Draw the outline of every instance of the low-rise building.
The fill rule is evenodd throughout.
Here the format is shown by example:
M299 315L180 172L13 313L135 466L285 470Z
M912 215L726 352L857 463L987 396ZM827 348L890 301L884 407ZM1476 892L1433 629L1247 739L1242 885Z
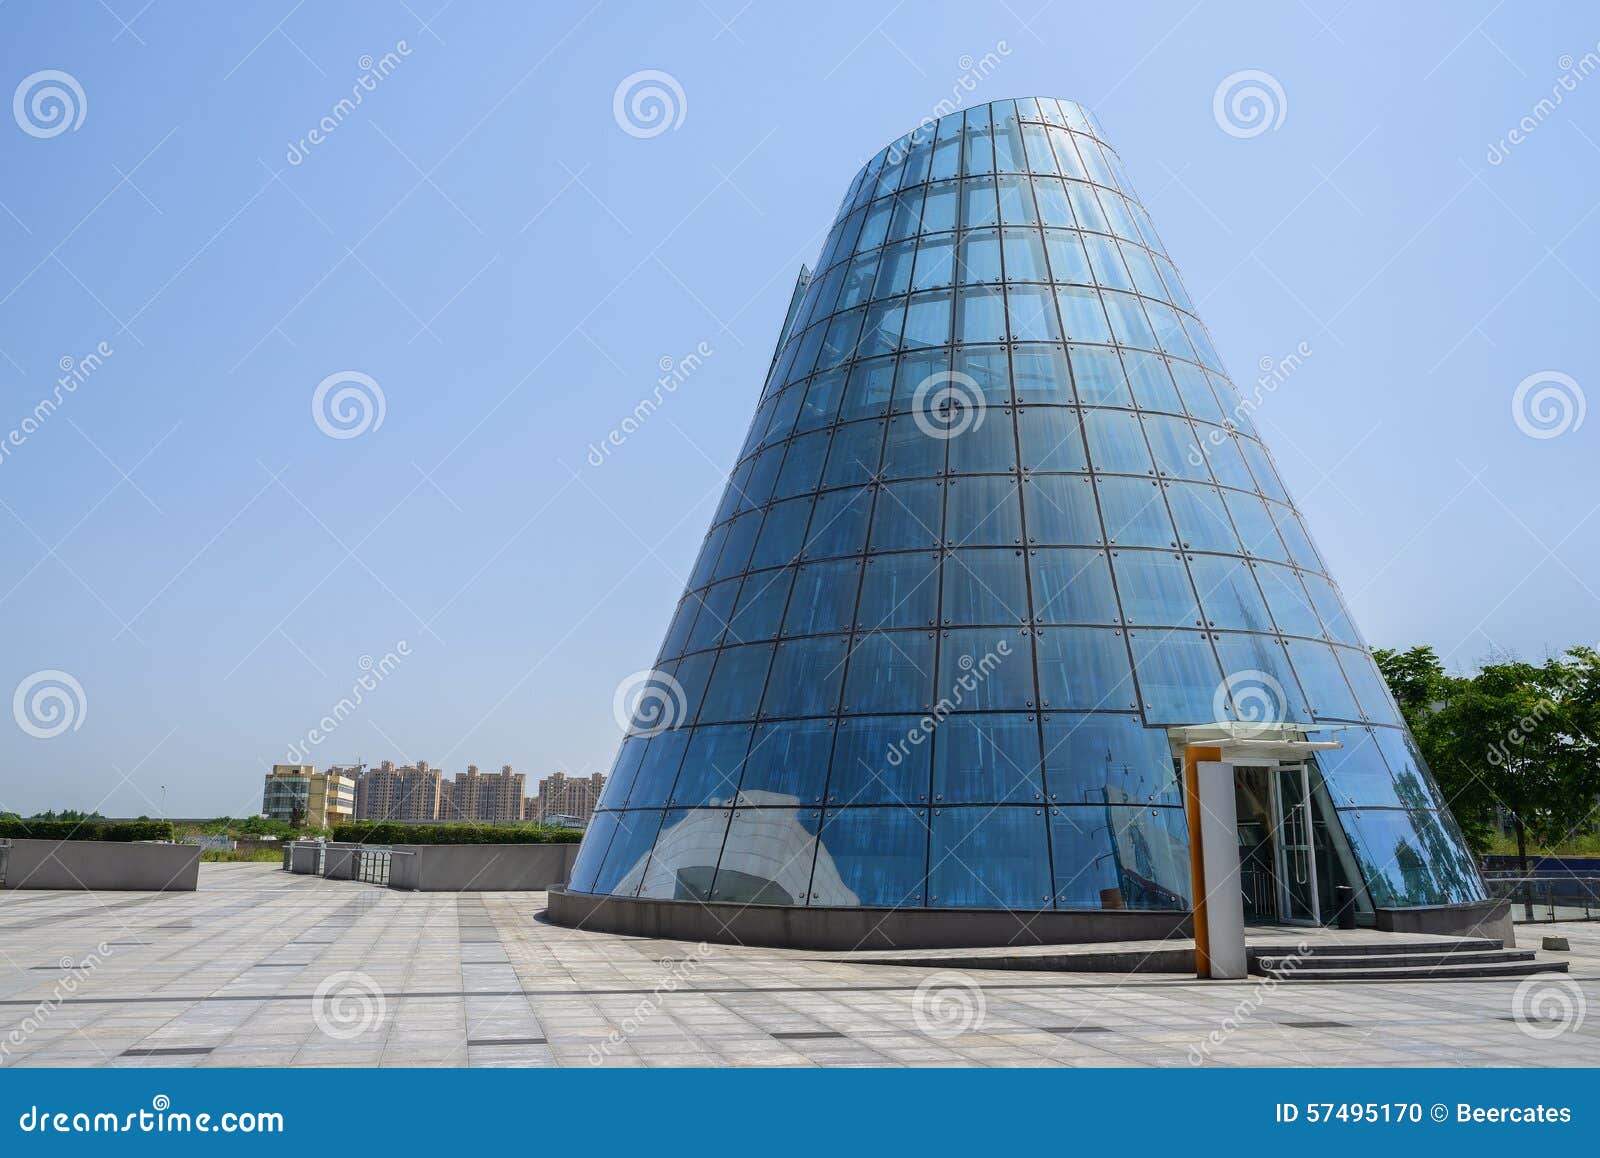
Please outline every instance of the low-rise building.
M265 778L263 795L262 816L306 828L327 828L354 819L356 780L336 769L318 773L313 765L303 764L274 765Z

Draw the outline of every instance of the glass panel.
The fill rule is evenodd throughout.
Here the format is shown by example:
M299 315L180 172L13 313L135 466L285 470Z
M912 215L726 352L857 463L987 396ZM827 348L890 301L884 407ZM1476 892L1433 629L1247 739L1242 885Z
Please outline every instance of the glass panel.
M592 886L593 893L630 896L636 893L662 818L662 812L653 811L633 811L616 813L616 825L603 866L597 874Z
M856 355L860 357L891 353L899 348L902 334L905 304L901 298L896 297L890 300L875 302L868 308Z
M1003 406L1011 403L1011 386L1009 362L1005 348L985 346L957 351L955 369L973 379L980 394L990 406ZM1027 347L1030 351L1042 347Z
M592 893L595 880L603 864L618 822L618 814L611 812L596 812L588 826L569 877L568 890L575 893Z
M926 804L929 793L931 735L924 720L914 716L841 718L827 790L829 804Z
M1181 805L1181 793L1166 729L1144 727L1137 717L1105 713L1082 715L1055 713L1043 717L1045 787L1051 803L1110 805Z
M1030 407L1019 410L1017 416L1025 470L1052 472L1080 472L1088 469L1079 415L1076 409L1061 407ZM1022 380L1019 376L1018 385L1022 389Z
M1291 502L1266 452L1258 442L1249 438L1239 438L1236 442L1248 463L1259 490L1268 497L1286 503Z
M849 489L825 492L817 499L804 553L806 557L813 558L860 553L864 549L873 496L872 488L856 487Z
M616 809L624 807L648 743L648 737L630 736L623 741L609 774L597 808Z
M1030 183L1026 177L1016 176L1000 176L998 184L1001 222L1006 225L1038 225L1038 218Z
M1280 638L1270 635L1245 635L1217 633L1213 640L1226 677L1232 711L1224 711L1225 717L1259 725L1286 722L1308 722L1311 718Z
M1129 478L1100 477L1096 483L1109 541L1119 546L1173 547L1176 543L1176 535L1159 486L1156 482Z
M1208 385L1203 371L1187 362L1179 361L1172 364L1172 371L1184 403L1184 408L1189 414L1210 422L1222 424L1223 414Z
M728 647L721 650L699 714L700 721L708 723L752 719L759 703L774 647L769 642Z
M919 906L923 905L928 843L928 829L924 811L895 807L831 809L825 813L812 881L811 904L821 906Z
M1037 548L1029 551L1035 618L1037 623L1114 624L1121 622L1105 552L1081 549Z
M762 708L762 716L774 717L832 715L837 709L849 638L841 635L781 641L778 645L772 671Z
M1221 493L1213 486L1175 482L1164 488L1181 543L1186 548L1204 551L1217 551L1235 554L1242 553L1242 547L1230 521Z
M1037 909L1048 905L1051 892L1047 838L1042 807L976 807L934 809L929 874L929 905L939 907L1014 908Z
M740 587L740 579L731 579L709 588L703 598L703 605L687 644L686 651L697 651L716 646L722 637Z
M1016 545L1021 543L1020 507L1015 479L1009 476L969 476L949 479L947 488L949 493L945 531L946 545L957 546Z
M999 290L981 287L964 287L961 292L958 301L957 338L963 342L1003 342L1006 338L1006 323L1004 299Z
M1011 408L992 406L980 409L952 406L950 420L938 419L949 433L949 457L946 468L950 474L969 474L983 472L1014 471L1016 467L1016 448ZM951 400L959 405L968 397L970 390L964 383L952 387Z
M1014 372L1017 398L1021 401L1060 404L1069 404L1074 400L1065 356L1058 345L1018 345L1013 350Z
M1150 551L1124 550L1112 552L1112 565L1126 623L1144 626L1178 627L1202 627L1201 618L1183 559L1179 555Z
M1338 593L1331 583L1320 575L1303 573L1301 578L1329 637L1335 641L1359 648L1363 645L1345 606Z
M744 581L736 608L730 621L727 638L728 643L745 643L774 638L777 634L789 593L794 573L792 568L752 573Z
M1084 412L1084 422L1091 462L1096 471L1125 474L1154 475L1154 469L1141 430L1138 415L1132 412L1112 410L1089 410Z
M1069 347L1075 387L1079 401L1085 406L1106 406L1131 407L1133 402L1123 368L1115 350L1107 347L1073 345Z
M1288 568L1265 564L1256 564L1253 569L1265 598L1280 632L1287 635L1321 636L1320 625L1296 574Z
M881 420L847 424L836 429L823 479L824 487L866 483L878 469L885 425Z
M885 248L871 295L876 299L895 297L905 293L909 286L913 263L915 246L915 241L903 241Z
M1284 506L1274 503L1269 505L1269 511L1288 548L1292 561L1304 569L1311 571L1324 571L1324 566L1302 523L1292 510ZM1348 641L1355 645L1360 645L1359 637L1355 635L1353 623L1350 628L1353 637ZM1320 599L1318 605L1321 611Z
M1130 633L1136 669L1147 723L1194 724L1209 722L1215 719L1215 697L1222 684L1221 674L1209 640L1201 632L1145 630Z
M1092 485L1087 477L1042 475L1028 479L1025 486L1030 543L1057 544L1101 545L1103 541L1099 519L1096 511Z
M1445 806L1438 789L1414 740L1406 728L1372 728L1372 735L1383 756L1393 778L1393 791L1399 804L1412 808L1427 808L1443 811ZM1346 729L1338 735L1347 736L1354 729Z
M1011 341L1015 342L1054 341L1059 339L1054 300L1047 286L1012 285L1006 290Z
M837 416L844 383L843 371L835 370L814 377L807 386L804 404L796 425L797 430L810 430L831 424Z
M1341 822L1350 837L1374 904L1382 907L1469 903L1483 898L1482 887L1469 853L1436 812L1372 809L1338 814Z
M629 805L634 808L665 805L669 797L688 743L690 733L688 729L673 729L652 737L645 752L628 801Z
M819 809L769 808L735 808L710 897L714 901L778 905L805 904L816 850L816 833L820 823Z
M1111 341L1111 331L1100 303L1100 296L1095 290L1070 286L1063 286L1056 290L1062 328L1066 337L1072 340L1104 343Z
M1184 418L1148 413L1142 419L1155 461L1160 472L1164 476L1203 482L1210 482L1210 474L1193 427Z
M783 635L808 635L847 631L853 619L861 564L860 560L846 559L833 562L802 565L798 570L784 625Z
M1026 632L1004 628L970 628L943 632L940 640L938 693L941 697L940 706L945 711L1022 710L1033 706L1034 684L1029 641Z
M850 713L921 712L931 708L935 641L931 632L901 631L897 632L874 632L858 636L851 653L842 711Z
M967 178L963 183L963 228L969 229L998 224L998 206L994 179L990 177Z
M1137 708L1127 649L1121 630L1082 627L1042 629L1036 632L1040 692L1042 707L1060 710L1126 711Z
M939 545L943 521L944 486L936 480L928 480L879 486L870 539L870 550L875 552L902 549L933 547Z
M1001 279L1001 244L998 230L971 231L962 235L960 251L959 279L963 284L986 283L998 283Z
M833 720L799 720L758 726L746 763L738 797L738 803L756 805L796 805L821 803L829 765L835 727Z
M727 809L678 809L665 813L648 864L643 867L638 895L652 898L702 901L709 898L717 862L722 851L730 815Z
M904 347L913 348L945 345L950 341L951 321L951 297L949 291L937 291L931 293L915 294L909 299L902 343Z
M1195 555L1189 557L1189 567L1210 627L1272 633L1275 629L1256 584L1252 569L1242 559L1209 555Z
M1378 724L1399 725L1401 720L1386 683L1371 657L1364 652L1341 647L1333 649L1366 719Z
M1028 615L1028 593L1024 564L1020 549L979 549L946 552L943 564L942 622L946 625L1016 624L1026 622Z
M1078 233L1061 230L1046 230L1045 242L1054 282L1061 283L1073 283L1086 286L1092 284L1093 276Z
M876 358L858 363L851 370L848 384L845 389L839 415L840 421L847 422L856 418L879 417L887 413L893 386L895 363L894 358Z
M1287 643L1289 655L1315 719L1360 720L1359 709L1330 647L1325 644L1291 638Z
M793 561L798 557L803 541L813 502L809 497L775 504L769 508L751 562L752 568L759 569L782 565Z
M1055 903L1062 909L1158 910L1187 910L1189 906L1189 856L1186 824L1183 811L1177 808L1098 808L1066 807L1051 809L1049 821L1054 864Z
M790 498L817 489L831 438L830 431L823 430L793 438L788 444L788 451L774 493L774 499Z
M1008 283L1017 281L1044 282L1049 280L1043 240L1037 229L1006 229L1004 233L1005 276Z
M1159 348L1137 296L1108 290L1104 290L1101 295L1112 330L1119 344L1153 350Z
M866 560L857 624L860 629L933 626L937 616L938 583L937 578L937 555L930 553L875 555Z
M1038 802L1042 797L1039 769L1038 731L1034 716L1026 714L988 714L949 717L939 723L934 733L933 768L934 803L938 804Z
M930 184L924 205L921 229L924 234L954 230L956 227L960 188L956 181Z
M917 252L912 284L913 291L929 290L952 285L954 280L955 235L951 234L924 238Z
M692 807L730 803L737 790L745 757L750 745L753 728L748 725L696 729L691 738L669 802L676 807Z
M1254 556L1279 562L1288 562L1288 557L1265 506L1258 498L1230 491L1225 493L1226 502L1246 551Z

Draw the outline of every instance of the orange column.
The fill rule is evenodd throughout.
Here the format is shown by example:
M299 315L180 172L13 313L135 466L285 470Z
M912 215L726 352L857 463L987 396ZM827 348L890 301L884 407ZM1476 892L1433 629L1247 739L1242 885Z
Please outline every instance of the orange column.
M1221 761L1221 748L1189 745L1184 749L1183 793L1189 835L1192 903L1192 922L1195 944L1195 971L1198 978L1209 978L1211 974L1209 931L1206 910L1203 852L1201 840L1200 805L1197 764L1203 761Z

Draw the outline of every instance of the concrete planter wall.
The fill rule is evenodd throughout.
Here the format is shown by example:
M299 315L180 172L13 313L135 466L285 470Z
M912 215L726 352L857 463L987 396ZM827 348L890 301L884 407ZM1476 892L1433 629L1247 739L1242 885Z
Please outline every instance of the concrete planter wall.
M568 880L579 844L555 844L393 845L396 854L390 863L390 888L424 891L543 891Z
M1379 908L1375 910L1376 928L1390 932L1490 938L1503 941L1508 947L1516 944L1509 900L1490 900L1471 904L1406 908Z
M198 846L173 844L13 839L7 856L3 885L4 889L36 889L133 891L195 891L197 884L201 850Z

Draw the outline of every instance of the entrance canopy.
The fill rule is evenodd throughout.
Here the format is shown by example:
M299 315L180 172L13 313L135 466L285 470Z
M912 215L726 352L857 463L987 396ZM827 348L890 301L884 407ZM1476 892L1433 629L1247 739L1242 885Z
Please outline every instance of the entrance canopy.
M1192 746L1218 750L1220 762L1232 764L1263 763L1301 760L1314 752L1342 748L1340 741L1313 741L1306 739L1304 729L1293 724L1262 724L1233 721L1221 721L1212 723L1173 727L1168 730L1177 755ZM1323 724L1319 730L1333 730Z

